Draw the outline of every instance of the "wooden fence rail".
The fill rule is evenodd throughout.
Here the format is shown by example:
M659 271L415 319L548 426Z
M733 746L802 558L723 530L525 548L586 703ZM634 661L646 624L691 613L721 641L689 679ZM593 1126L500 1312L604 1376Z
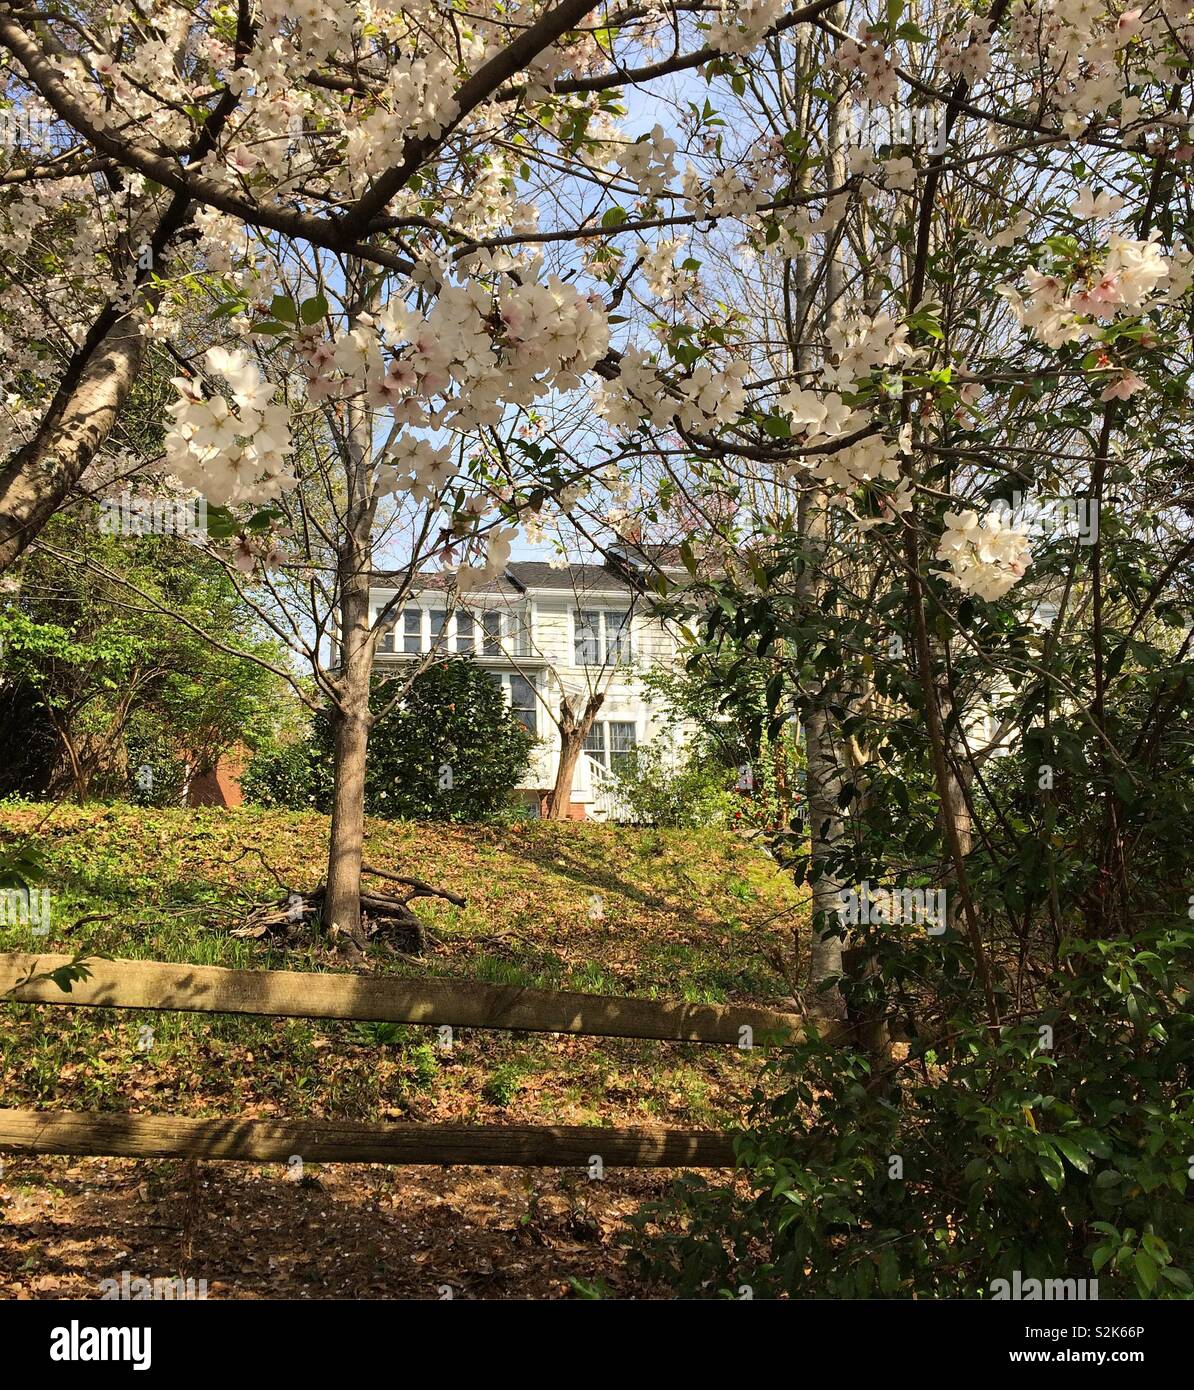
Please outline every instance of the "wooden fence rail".
M0 954L0 996L24 1002L78 1006L352 1020L550 1032L723 1044L762 1043L773 1037L800 1037L803 1022L799 1016L751 1005L714 1005L556 991L444 979L411 980L387 976L281 971L253 971L137 960L87 960L91 975L65 992L53 981L44 979L17 989L20 979L48 973L70 963L68 955Z
M0 999L56 1005L351 1020L551 1032L748 1046L803 1036L801 1017L756 1006L696 1004L533 989L444 979L413 980L384 976L282 971L250 971L153 961L88 959L89 976L66 991L46 975L72 963L68 955L0 953ZM265 1119L197 1119L163 1116L0 1109L0 1152L165 1158L200 1158L284 1162L296 1155L305 1161L401 1164L471 1164L491 1166L588 1166L598 1157L604 1166L732 1167L732 1141L726 1133L639 1127L475 1126L404 1123L389 1126Z
M731 1137L717 1131L684 1131L642 1127L480 1126L403 1122L390 1126L266 1119L203 1119L87 1112L49 1112L0 1109L0 1153L122 1156L147 1159L195 1158L284 1163L296 1155L306 1162L588 1167L596 1156L605 1167L733 1167Z

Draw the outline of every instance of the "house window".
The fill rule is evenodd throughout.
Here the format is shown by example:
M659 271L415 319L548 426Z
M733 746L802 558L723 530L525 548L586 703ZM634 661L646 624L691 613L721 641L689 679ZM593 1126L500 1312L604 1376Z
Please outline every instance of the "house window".
M633 722L611 721L608 725L610 749L610 766L612 771L620 771L631 761L636 747L636 728Z
M446 626L447 614L442 610L429 610L430 645L429 650L433 651L446 646Z
M501 613L496 611L487 611L482 614L483 642L482 653L486 656L497 656L501 654Z
M511 710L532 736L537 734L537 703L534 687L520 674L510 674L507 679L509 685Z
M601 614L597 611L583 611L577 611L575 630L575 661L578 666L598 665L600 661L599 652Z
M479 627L473 615L468 613L457 613L455 623L455 634L454 649L459 653L474 654L477 648L477 639Z
M583 750L592 758L604 766L608 766L608 757L605 736L605 724L596 721L591 727L584 741Z
M607 611L603 614L605 622L606 662L616 664L629 662L632 656L631 637L631 618L628 610L621 611Z
M407 654L419 654L422 650L422 609L409 609L404 610L403 621L403 652Z
M380 630L377 648L379 653L390 654L395 653L395 628L392 622Z
M586 753L605 768L617 772L627 765L636 748L636 727L633 721L594 722L586 738L583 747Z
M575 665L582 666L626 662L632 659L631 616L628 610L577 610L575 617Z
M530 681L516 673L507 674L489 671L490 676L507 697L511 709L515 716L531 734L537 736L537 709L538 703L534 687Z

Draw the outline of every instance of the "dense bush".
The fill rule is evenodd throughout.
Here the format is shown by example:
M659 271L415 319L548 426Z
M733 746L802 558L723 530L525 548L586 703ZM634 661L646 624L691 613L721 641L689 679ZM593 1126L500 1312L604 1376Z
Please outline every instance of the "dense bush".
M725 824L739 807L741 799L732 790L737 773L712 759L687 750L677 761L668 745L653 743L640 746L617 771L617 789L620 800L636 822L666 828L693 828Z
M490 675L466 658L434 665L418 676L400 706L376 725L371 736L366 783L366 803L372 814L465 822L489 819L506 808L511 791L528 766L533 739L506 704L500 687Z
M736 1145L749 1189L688 1179L671 1199L639 1218L645 1269L689 1295L737 1297L746 1284L756 1297L994 1296L997 1280L1097 1279L1097 1297L1189 1298L1194 1267L1194 1224L1189 1221L1190 1166L1194 1160L1194 1017L1188 1005L1194 980L1194 932L1180 928L1140 939L1067 944L1048 1008L997 1033L965 1020L966 948L916 939L884 963L889 976L919 977L957 1005L956 1024L936 1041L913 1039L911 1056L883 1074L856 1048L813 1040L782 1052L756 1096L750 1131Z
M319 719L306 735L258 750L241 778L241 788L247 802L267 807L283 807L296 810L317 809L326 812L330 804L333 780L331 752L326 719Z
M466 658L436 664L418 676L399 705L382 716L370 735L366 780L366 810L375 816L467 822L491 819L507 807L512 789L528 766L533 739L509 708L496 681ZM327 715L314 719L309 737L276 748L253 762L241 783L247 800L263 805L328 811L332 792L331 727ZM384 686L374 692L375 707L383 707L388 699Z

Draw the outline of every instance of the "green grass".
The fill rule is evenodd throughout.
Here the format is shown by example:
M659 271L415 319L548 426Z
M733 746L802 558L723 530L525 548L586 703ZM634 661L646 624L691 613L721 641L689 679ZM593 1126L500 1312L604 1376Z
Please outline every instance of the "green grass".
M128 807L59 807L43 825L45 806L0 805L0 843L34 833L47 862L54 911L49 935L33 938L28 926L0 925L0 949L70 952L83 948L118 956L259 969L342 970L449 976L510 985L710 1002L781 999L788 991L769 963L808 916L802 899L767 856L725 831L662 831L536 821L505 827L368 822L366 861L451 889L467 898L463 909L436 899L413 904L441 943L417 965L375 947L364 964L348 962L316 938L287 951L229 935L253 905L283 897L276 880L305 891L320 882L328 843L325 817L260 809L150 810ZM737 1114L758 1062L731 1048L461 1030L446 1053L430 1029L209 1015L77 1010L8 1004L0 1010L0 1104L204 1114L253 1113L357 1119L391 1117L472 1119L522 1117L567 1123L661 1119L688 1123Z

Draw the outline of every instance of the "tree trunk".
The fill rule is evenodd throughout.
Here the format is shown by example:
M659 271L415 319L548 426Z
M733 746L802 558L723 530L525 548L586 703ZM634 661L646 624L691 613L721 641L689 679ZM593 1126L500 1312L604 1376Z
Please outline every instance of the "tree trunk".
M561 740L561 748L553 788L548 798L544 813L546 819L563 820L568 819L574 773L586 739L604 700L604 693L598 693L590 696L581 715L577 716L568 696L563 697L557 722Z
M840 1020L845 1014L844 1002L836 987L819 993L824 982L842 977L843 938L839 933L840 892L843 886L837 873L830 867L832 856L837 852L844 829L838 803L841 781L827 711L817 703L806 712L804 727L807 770L806 792L809 818L813 927L811 945L810 983L814 992L809 1004L811 1013Z
M347 498L338 554L338 629L340 636L340 666L333 705L334 783L323 919L325 930L335 926L361 944L360 900L364 829L365 777L369 734L375 718L369 708L376 638L370 623L370 595L373 573L372 545L375 504L372 486L373 443L369 413L356 398L346 402L346 428L339 442L345 470ZM376 296L376 284L356 301L356 314L369 312ZM357 261L349 272L358 285L368 285L369 275Z
M841 989L821 987L843 975L843 938L840 934L840 877L829 867L845 831L838 798L842 784L842 762L837 755L823 678L803 719L806 759L806 794L809 820L813 918L811 946L809 1012L826 1019L842 1020L847 1012ZM797 582L797 591L807 612L821 611L828 537L827 504L824 492L802 492L796 520L804 552L804 567ZM838 318L843 276L839 249L831 249L825 269L825 327ZM830 187L844 181L845 169L836 105L829 113L827 140L829 153L827 175ZM831 12L837 23L842 21L842 6L835 6Z
M367 712L337 710L333 712L335 770L323 925L325 929L338 928L360 939L360 901L361 867L363 857L365 776L370 722Z

